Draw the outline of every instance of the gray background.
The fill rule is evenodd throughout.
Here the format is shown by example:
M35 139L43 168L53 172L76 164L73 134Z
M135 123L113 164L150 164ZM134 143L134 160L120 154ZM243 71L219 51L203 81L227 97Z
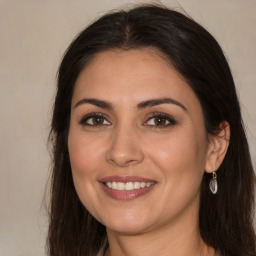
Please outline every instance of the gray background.
M47 139L52 106L55 89L55 80L57 68L64 51L74 36L85 26L106 11L111 9L129 6L133 3L140 3L149 1L99 0L76 0L72 1L64 0L48 0L42 1L30 0L0 0L0 114L1 118L0 129L0 256L41 256L45 255L44 249L47 226L47 214L43 200L47 178L49 174L50 159L47 147ZM184 0L174 1L161 1L169 7L184 8L186 12L213 34L222 46L230 63L236 84L241 104L254 164L256 160L256 110L255 106L256 94L256 78L255 74L256 62L256 17L255 13L256 5L256 0Z

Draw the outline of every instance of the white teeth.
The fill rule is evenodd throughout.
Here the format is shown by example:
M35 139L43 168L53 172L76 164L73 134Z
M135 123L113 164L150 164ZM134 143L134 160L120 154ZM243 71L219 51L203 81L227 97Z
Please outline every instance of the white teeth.
M117 182L117 190L124 190L125 188L125 184L121 182Z
M133 182L127 182L125 185L125 190L133 190L134 189L134 185Z
M112 188L112 183L111 182L107 182L106 185L110 188Z
M135 189L139 189L140 187L140 182L134 182L134 187Z
M146 183L146 187L150 187L153 183Z
M148 187L149 187L155 183L153 182L129 182L125 183L121 182L107 182L105 183L107 187L112 189L121 191L128 190L126 191L133 190Z
M117 183L116 182L112 182L111 188L113 189L117 189Z

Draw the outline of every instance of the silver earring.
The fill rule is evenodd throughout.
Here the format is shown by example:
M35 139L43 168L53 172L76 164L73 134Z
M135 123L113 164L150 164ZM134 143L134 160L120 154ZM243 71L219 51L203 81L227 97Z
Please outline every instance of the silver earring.
M209 184L209 187L212 193L215 194L217 193L218 187L217 180L217 176L216 172L213 172L212 174L212 178Z

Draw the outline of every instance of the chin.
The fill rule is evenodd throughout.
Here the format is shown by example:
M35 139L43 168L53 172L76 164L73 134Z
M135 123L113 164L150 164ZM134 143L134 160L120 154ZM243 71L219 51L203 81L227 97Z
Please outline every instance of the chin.
M106 226L107 232L113 232L124 235L135 235L140 234L146 232L147 228L143 227L140 225L139 224L129 225L125 224L127 225L114 225Z
M111 216L108 218L105 217L101 222L104 226L105 225L107 230L118 233L128 235L134 235L140 233L142 233L149 229L149 226L151 226L145 218L145 217L139 215L133 215L127 216L127 213L126 216L114 216L116 217Z

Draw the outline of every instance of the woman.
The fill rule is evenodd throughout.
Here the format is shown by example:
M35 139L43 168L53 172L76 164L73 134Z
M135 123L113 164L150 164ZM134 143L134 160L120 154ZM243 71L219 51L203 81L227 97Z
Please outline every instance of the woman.
M158 6L142 6L126 11L122 11L105 15L80 33L67 50L59 69L57 90L52 121L52 135L54 157L51 210L48 242L50 255L103 255L107 256L134 255L206 255L255 256L255 234L253 229L254 175L234 83L228 64L219 45L207 31L194 21L177 12Z

